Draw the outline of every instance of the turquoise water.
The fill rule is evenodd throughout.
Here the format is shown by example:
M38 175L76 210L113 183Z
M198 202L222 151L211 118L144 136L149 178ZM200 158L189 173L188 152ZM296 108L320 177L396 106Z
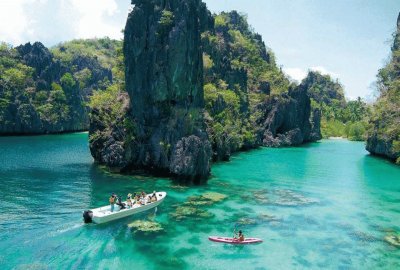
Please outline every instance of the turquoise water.
M214 165L212 170L213 176L206 186L185 187L166 179L113 175L94 165L88 150L87 133L66 135L30 137L0 137L0 188L1 192L0 231L0 269L233 269L400 269L400 250L384 240L385 236L400 233L400 168L384 160L369 156L364 149L364 144L342 140L327 140L298 148L260 149L234 156L231 162ZM106 204L110 193L124 194L141 190L163 190L169 192L166 201L155 211L102 225L84 225L81 216L82 210ZM211 235L231 236L235 227L244 230L245 236L264 238L264 243L250 246L232 246L210 242L207 237ZM163 230L155 232L145 232L127 226L136 220L156 222ZM209 196L218 193L225 195L214 201L190 197L202 195ZM204 204L196 205L197 200Z

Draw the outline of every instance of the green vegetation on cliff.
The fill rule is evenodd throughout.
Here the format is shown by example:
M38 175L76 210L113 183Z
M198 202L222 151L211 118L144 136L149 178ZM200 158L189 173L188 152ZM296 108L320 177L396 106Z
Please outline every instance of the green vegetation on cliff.
M386 66L379 71L377 77L377 82L378 90L380 95L373 108L373 113L371 119L371 127L368 133L367 150L374 154L382 155L394 160L400 165L400 13L397 22L397 30L394 35L394 39L391 51L391 56L389 61Z
M290 83L288 79L277 65L272 51L266 47L260 35L253 32L247 22L247 18L234 11L228 13L224 12L214 16L215 27L202 33L204 76L204 90L209 131L214 151L214 159L229 160L230 153L242 149L254 147L260 144L256 142L257 132L255 122L257 118L256 106L272 94L277 95L288 91Z
M112 78L114 82L117 81L123 85L124 81L123 62L121 61L122 49L122 41L114 40L107 38L102 38L100 39L80 39L62 43L54 47L50 50L56 60L58 60L66 66L71 67L74 77L80 84L90 82L93 76L86 68L80 71L76 71L79 69L79 64L91 63L96 67L100 67L112 71ZM103 81L100 81L99 87L107 86L111 83L107 78L103 78Z
M368 120L370 116L370 107L360 98L353 101L346 101L342 85L340 84L338 80L334 81L329 75L322 75L320 72L310 71L308 75L302 82L308 88L308 92L312 99L312 106L321 110L322 114L321 125L321 130L323 137L345 137L351 140L361 141L366 139L366 134L368 126Z
M204 65L205 81L216 84L221 80L225 81L231 89L238 88L238 91L243 91L268 94L271 92L275 94L287 91L290 83L288 79L276 64L274 54L270 49L266 47L260 35L253 32L247 22L247 18L234 11L228 13L224 12L214 16L215 22L215 28L203 33L202 38L204 49Z
M121 42L103 38L105 39L79 40L63 43L49 50L39 42L33 44L29 43L13 48L4 43L0 44L0 71L2 75L0 79L0 120L2 124L0 128L0 134L28 134L53 133L88 129L88 112L86 104L94 89L106 89L113 81L113 77L123 84L124 79L122 74L118 73L117 51L121 49Z
M117 43L115 47L113 47L114 56L113 54L113 61L111 64L113 75L113 83L103 90L99 89L95 90L91 96L88 105L91 110L90 115L91 121L95 121L103 124L103 129L90 133L89 139L89 143L100 140L105 140L112 132L112 128L122 129L128 131L127 134L129 138L128 142L134 139L134 125L125 115L129 106L129 98L125 89L125 80L124 59L122 49L122 43Z

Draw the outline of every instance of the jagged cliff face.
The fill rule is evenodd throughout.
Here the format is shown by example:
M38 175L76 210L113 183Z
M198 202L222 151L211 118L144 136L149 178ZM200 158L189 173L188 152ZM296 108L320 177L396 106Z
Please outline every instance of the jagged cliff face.
M124 47L125 63L126 89L130 97L132 110L130 115L135 123L135 139L127 148L130 166L134 168L144 168L189 179L205 179L210 173L210 146L205 129L203 114L204 103L203 86L202 52L200 38L200 33L208 22L208 12L204 4L197 0L161 0L155 1L133 0L134 8L128 18L125 30Z
M319 111L311 112L310 98L307 93L307 89L303 84L294 89L290 89L288 93L277 96L273 96L269 98L264 102L259 104L257 108L259 116L256 122L259 127L258 131L258 135L264 146L275 147L300 145L302 143L314 141L321 139L319 124L320 120L320 115Z
M386 157L400 164L400 13L397 22L397 29L393 43L391 61L382 69L378 72L378 89L380 92L380 96L374 106L374 110L370 123L372 127L369 131L366 148L370 153Z

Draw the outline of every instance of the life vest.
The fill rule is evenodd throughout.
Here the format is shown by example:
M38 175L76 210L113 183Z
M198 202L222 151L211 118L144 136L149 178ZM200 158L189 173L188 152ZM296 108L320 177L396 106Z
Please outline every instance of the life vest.
M109 200L110 203L113 204L115 203L115 197L110 197Z

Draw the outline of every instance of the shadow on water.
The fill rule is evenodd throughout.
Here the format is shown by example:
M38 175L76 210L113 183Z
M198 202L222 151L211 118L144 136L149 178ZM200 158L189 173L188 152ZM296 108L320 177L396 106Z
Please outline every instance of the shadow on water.
M359 166L362 173L363 178L362 179L365 187L372 192L377 189L382 189L388 191L396 192L400 192L400 188L398 185L398 179L400 179L400 167L392 162L383 158L371 155L365 155L361 161Z

